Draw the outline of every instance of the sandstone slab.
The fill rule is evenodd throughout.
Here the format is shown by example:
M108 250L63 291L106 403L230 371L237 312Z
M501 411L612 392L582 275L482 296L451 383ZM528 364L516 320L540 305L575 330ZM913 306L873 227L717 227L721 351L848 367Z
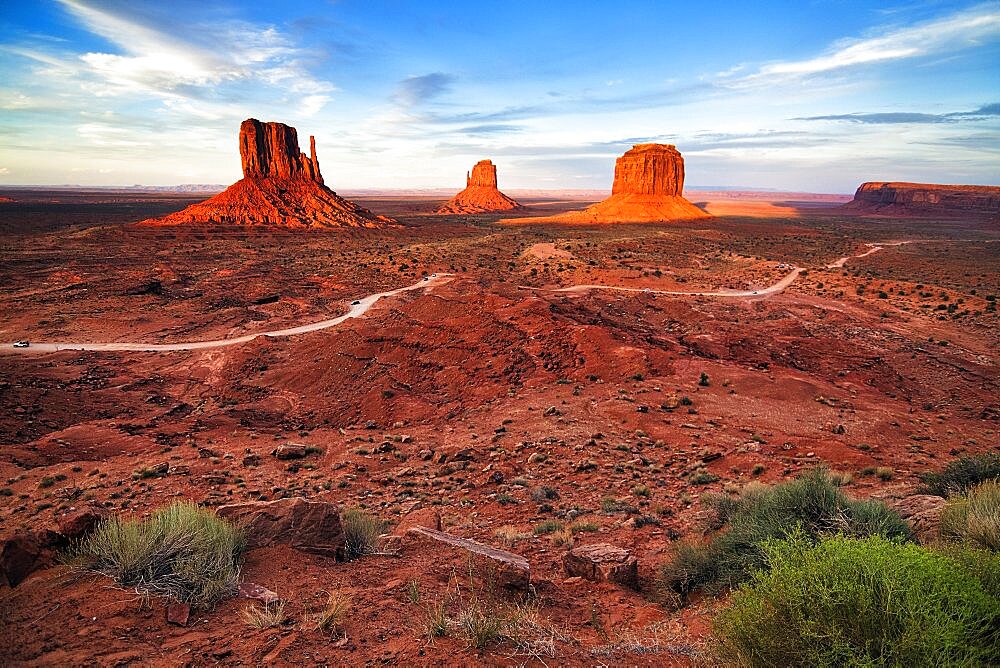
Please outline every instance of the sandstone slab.
M452 547L468 553L473 559L488 567L499 586L514 590L526 591L530 584L530 567L528 561L522 556L484 544L476 540L455 536L451 534L421 526L410 528L407 534L423 537Z
M220 506L216 511L218 515L245 528L248 548L256 548L285 543L296 549L343 560L346 540L342 526L338 507L332 503L308 500L298 497L266 502L252 502Z
M595 582L608 582L631 588L637 587L638 581L637 559L627 550L604 543L597 543L574 547L565 554L563 560L564 568L568 576L577 576Z

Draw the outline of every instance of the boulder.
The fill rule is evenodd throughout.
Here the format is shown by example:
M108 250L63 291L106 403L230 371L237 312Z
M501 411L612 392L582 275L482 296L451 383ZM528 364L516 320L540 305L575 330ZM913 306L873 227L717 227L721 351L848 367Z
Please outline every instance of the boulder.
M519 203L498 190L496 166L489 160L482 160L476 164L467 176L466 188L436 210L438 214L472 214L499 211L507 211L522 208Z
M185 626L189 620L191 608L189 604L177 602L173 602L168 604L166 611L166 618L168 623L180 626Z
M0 581L11 587L17 586L34 571L54 565L59 552L66 544L65 539L57 532L49 530L19 532L9 536L0 543Z
M530 584L530 567L528 561L523 556L489 546L472 539L459 537L438 530L416 525L408 531L408 535L432 540L466 552L481 567L489 571L490 576L494 577L497 585L511 590L526 591Z
M288 443L280 445L272 451L272 455L281 460L301 459L307 456L307 446L295 443Z
M886 503L894 510L908 523L915 538L922 544L926 544L937 539L939 531L941 514L947 502L943 497L930 495L913 495Z
M296 497L266 502L251 502L220 506L216 511L218 515L243 527L246 532L247 547L256 548L279 544L286 544L296 549L342 560L345 554L345 535L341 524L339 510L335 504Z
M635 589L638 584L637 559L627 550L603 543L575 546L564 555L563 564L567 575L581 577L594 582L608 582Z

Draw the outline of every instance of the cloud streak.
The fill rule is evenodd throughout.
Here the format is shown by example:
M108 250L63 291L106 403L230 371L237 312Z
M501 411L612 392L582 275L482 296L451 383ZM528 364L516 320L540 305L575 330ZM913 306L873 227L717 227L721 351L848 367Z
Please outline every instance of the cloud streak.
M839 114L797 117L790 120L811 121L840 121L863 124L928 124L951 123L986 120L1000 116L1000 103L993 103L972 111L937 114L914 112L886 112Z

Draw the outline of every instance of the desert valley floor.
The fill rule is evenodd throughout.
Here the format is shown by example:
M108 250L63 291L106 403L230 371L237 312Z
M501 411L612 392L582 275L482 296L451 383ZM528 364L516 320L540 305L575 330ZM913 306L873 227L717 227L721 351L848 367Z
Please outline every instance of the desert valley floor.
M844 490L855 497L902 498L917 488L917 476L957 457L996 449L1000 424L1000 339L995 299L1000 292L1000 230L996 223L859 217L821 208L754 203L749 217L729 202L720 218L685 223L599 226L506 225L496 216L430 216L441 200L374 198L358 202L401 223L385 229L326 231L130 227L123 224L177 210L200 197L122 193L18 193L0 208L0 525L13 529L46 526L81 506L142 513L182 497L210 505L298 496L363 507L392 522L397 553L344 563L280 546L252 550L243 577L279 594L294 621L338 589L351 595L353 612L339 643L297 626L250 631L240 618L238 598L195 613L186 627L167 624L161 600L144 600L98 576L58 565L0 592L0 663L66 665L159 662L163 665L283 664L689 665L705 637L714 598L673 610L652 586L655 571L678 540L708 531L701 495L734 490L751 481L779 482L818 465L852 476ZM539 642L480 654L453 637L428 639L413 591L430 601L469 594L462 556L444 545L412 539L406 527L439 523L443 530L522 554L530 563ZM567 540L608 543L631 550L640 563L638 589L566 576L561 559L566 548L537 527L549 520L588 527ZM44 342L168 344L228 339L334 319L366 296L416 284L417 288L378 300L364 315L318 331L195 350L139 351L46 351ZM307 446L304 459L277 459L271 451L290 442ZM548 214L579 206L579 202L525 201ZM16 351L8 344L21 338L33 346Z

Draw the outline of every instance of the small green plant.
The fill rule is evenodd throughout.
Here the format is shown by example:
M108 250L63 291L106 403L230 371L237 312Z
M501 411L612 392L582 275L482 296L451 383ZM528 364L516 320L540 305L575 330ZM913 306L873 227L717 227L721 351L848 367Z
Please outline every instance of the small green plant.
M244 607L240 612L241 619L250 627L260 630L277 627L281 625L286 619L284 601L277 601L271 603L255 604Z
M381 538L386 529L386 523L368 512L358 508L345 510L341 515L341 521L346 541L346 560L352 560L368 555L378 554Z
M567 527L552 533L550 539L553 546L560 547L571 547L574 543L574 535L571 529Z
M508 494L504 493L498 493L495 498L498 504L502 506L511 505L515 505L519 503L516 498Z
M889 467L877 467L875 470L875 474L880 480L884 481L888 481L892 479L894 475L893 469Z
M631 491L633 496L644 498L648 498L652 495L650 489L646 484L634 486Z
M574 523L569 527L573 534L584 532L595 532L599 531L600 527L597 523L589 521L583 521Z
M415 579L411 579L407 584L407 597L411 604L418 604L421 599L421 593L419 580Z
M523 532L511 525L505 525L498 528L494 533L499 542L506 547L512 547L522 540L527 539L531 537L531 533Z
M563 529L565 525L561 522L556 520L545 520L535 526L533 531L535 535L543 535L550 534Z
M619 513L634 514L638 512L636 508L626 501L607 496L602 498L601 503L601 508L603 512L610 514Z
M983 482L968 490L964 495L951 498L941 513L939 535L944 540L968 544L996 552L1000 551L1000 482L990 480Z
M428 605L423 609L425 628L428 638L444 637L447 633L449 629L449 621L447 613L447 601L438 600Z
M922 492L928 494L947 497L962 493L971 487L983 481L1000 479L1000 453L987 453L982 455L962 457L949 463L942 471L925 473L920 476L923 485Z
M189 502L178 502L154 512L148 519L140 520L115 516L103 521L70 555L72 559L110 577L123 586L135 587L139 593L168 596L195 606L208 606L235 591L239 579L240 563L245 544L242 531L209 511Z
M722 611L713 622L719 664L747 666L951 666L996 665L1000 657L995 633L1000 626L1000 591L995 580L980 579L979 573L1000 571L1000 557L983 552L958 558L939 554L913 544L904 544L876 536L863 539L829 538L815 544L802 534L785 541L769 541L763 546L768 568L755 573L750 581L733 594L730 607ZM986 560L990 566L970 570L968 563Z
M699 386L706 387L710 385L710 378L706 372L701 372L698 384Z
M751 473L754 476L758 476L764 473L766 469L765 465L758 463L753 466Z
M832 482L824 468L807 472L795 480L773 486L752 482L745 486L740 496L708 495L701 498L717 515L717 526L729 526L706 544L683 542L678 545L673 558L661 567L658 581L661 589L683 595L702 588L715 590L736 585L748 578L752 572L767 565L762 546L765 541L784 538L798 531L812 540L819 540L822 536L840 534L851 536L880 535L893 538L907 538L910 530L900 517L880 502L851 500Z
M702 470L695 472L689 479L689 483L697 485L704 485L716 482L721 479L718 476L707 471Z

